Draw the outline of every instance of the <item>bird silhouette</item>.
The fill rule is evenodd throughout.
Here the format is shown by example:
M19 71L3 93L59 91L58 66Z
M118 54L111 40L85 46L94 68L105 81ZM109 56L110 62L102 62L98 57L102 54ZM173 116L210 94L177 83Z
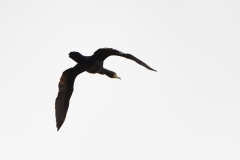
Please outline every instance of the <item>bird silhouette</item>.
M115 78L120 79L115 72L109 70L103 67L103 63L106 58L113 55L118 56L124 57L128 59L132 60L141 65L152 71L156 71L147 65L147 64L130 54L124 53L120 51L110 48L101 48L94 52L95 53L91 56L84 56L77 52L71 52L69 53L69 57L74 60L78 64L73 67L68 69L63 72L58 85L59 89L57 97L55 103L55 110L56 122L57 130L59 130L64 122L66 117L67 112L69 107L69 103L73 90L74 82L76 77L83 72L86 71L89 73L98 73L102 75L105 75L111 78Z

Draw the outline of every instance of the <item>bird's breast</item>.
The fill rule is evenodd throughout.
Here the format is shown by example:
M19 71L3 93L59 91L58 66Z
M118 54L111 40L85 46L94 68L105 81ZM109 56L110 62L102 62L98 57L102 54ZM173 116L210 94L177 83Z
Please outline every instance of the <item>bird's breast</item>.
M90 61L89 65L87 67L86 71L90 73L98 73L102 70L103 66L103 63L96 61Z

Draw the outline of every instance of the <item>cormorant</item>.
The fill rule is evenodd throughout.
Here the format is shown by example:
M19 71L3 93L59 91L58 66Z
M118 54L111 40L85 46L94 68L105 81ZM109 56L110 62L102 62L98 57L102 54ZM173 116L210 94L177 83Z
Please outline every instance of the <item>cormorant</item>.
M55 103L55 110L56 122L57 130L59 130L65 120L69 105L69 101L72 95L75 78L81 73L85 71L89 73L97 73L108 76L107 77L120 79L115 72L109 70L104 68L103 65L103 61L108 57L113 55L118 56L124 57L128 59L132 60L141 65L152 71L156 71L143 62L137 58L130 54L127 54L117 50L110 48L101 48L94 52L95 53L91 56L84 56L77 52L70 52L68 56L76 62L77 62L77 65L64 71L61 76L59 84L58 83L59 90Z

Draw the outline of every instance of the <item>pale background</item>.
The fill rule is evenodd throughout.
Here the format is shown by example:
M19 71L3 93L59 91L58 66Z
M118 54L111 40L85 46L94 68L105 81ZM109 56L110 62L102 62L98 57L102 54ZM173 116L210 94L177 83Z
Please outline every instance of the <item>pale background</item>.
M240 66L240 1L228 0L203 0L199 1L181 0L117 0L52 1L46 0L32 1L28 0L16 1L0 0L0 67L1 79L0 104L0 160L7 160L19 159L32 160L55 159L62 160L169 160L210 160L217 159L240 160L240 74L239 70ZM68 58L68 52L77 51L85 55L90 55L99 47L111 47L136 56L158 71L154 72L148 70L132 61L119 57L110 57L105 62L105 67L116 72L123 80L111 79L105 76L84 73L77 77L75 84L75 88L66 120L59 132L56 131L54 105L58 90L57 86L61 75L64 70L75 65L75 62Z

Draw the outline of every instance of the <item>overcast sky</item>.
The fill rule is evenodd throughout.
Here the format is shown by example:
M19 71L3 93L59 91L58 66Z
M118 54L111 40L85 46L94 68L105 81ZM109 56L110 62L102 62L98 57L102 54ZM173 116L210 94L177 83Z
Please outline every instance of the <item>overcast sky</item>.
M100 0L60 1L0 0L0 71L1 75L0 108L0 159L9 160L17 159L34 160L52 159L65 160L162 160L208 160L219 159L240 160L240 71L240 18L240 2L236 0L203 0L199 1L181 0ZM70 51L77 51L85 55L90 55L100 47L110 47L135 56L159 72L150 71L130 60L120 57L109 57L105 62L104 67L116 72L122 80L113 79L97 74L82 73L77 77L66 120L61 129L57 132L55 121L55 100L58 90L58 83L63 70L73 67L76 63L67 56Z

